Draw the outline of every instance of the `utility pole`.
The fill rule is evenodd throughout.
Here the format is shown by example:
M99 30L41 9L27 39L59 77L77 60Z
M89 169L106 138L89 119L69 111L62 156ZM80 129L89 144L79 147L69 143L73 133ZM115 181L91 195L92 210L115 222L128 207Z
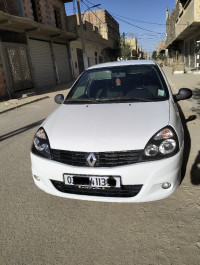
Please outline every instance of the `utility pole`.
M123 41L123 46L125 49L125 33L123 31L123 37L122 35Z
M81 15L80 5L79 0L77 0L78 15L79 17L80 33L81 41L82 45L83 55L84 69L87 69L88 67L87 56L86 58L85 44L83 30L83 25Z

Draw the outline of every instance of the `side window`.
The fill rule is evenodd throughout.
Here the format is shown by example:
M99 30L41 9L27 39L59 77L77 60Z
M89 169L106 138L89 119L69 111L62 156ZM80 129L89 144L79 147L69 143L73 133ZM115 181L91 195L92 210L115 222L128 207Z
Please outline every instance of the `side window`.
M88 76L84 78L81 78L79 82L77 83L76 88L76 89L72 95L72 98L77 98L86 97L87 95L88 87L90 86L91 82L91 81L88 77Z

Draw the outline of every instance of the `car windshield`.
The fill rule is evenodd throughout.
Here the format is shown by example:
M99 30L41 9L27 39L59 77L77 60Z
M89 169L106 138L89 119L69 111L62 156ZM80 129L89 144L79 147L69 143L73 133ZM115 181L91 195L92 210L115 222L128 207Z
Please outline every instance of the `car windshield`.
M64 102L66 104L77 104L84 103L91 104L97 103L120 102L141 101L145 102L165 100L168 99L168 90L164 79L159 69L156 65L130 65L128 66L112 67L91 69L84 72L72 88L69 93Z

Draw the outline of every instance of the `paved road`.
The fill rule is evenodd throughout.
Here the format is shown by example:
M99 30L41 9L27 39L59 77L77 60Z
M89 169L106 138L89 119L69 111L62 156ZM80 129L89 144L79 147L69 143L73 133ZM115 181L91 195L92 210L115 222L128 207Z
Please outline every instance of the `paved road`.
M34 103L25 105L20 108L0 114L0 208L1 212L0 223L0 265L41 265L60 265L89 264L93 265L116 264L124 265L141 264L165 264L186 264L199 265L200 259L200 154L199 131L200 127L199 118L195 121L188 123L190 139L187 135L187 147L191 149L185 177L181 185L171 197L157 202L134 204L121 204L80 201L60 198L49 195L39 190L34 184L31 176L29 152L33 136L39 123L53 110L58 106L52 101L55 93L45 94L46 98ZM199 95L200 87L197 76L188 83L196 92L196 98L186 103L180 103L186 115L198 114L199 108ZM174 89L177 89L181 79L185 86L184 78L188 80L191 76L177 77L170 75L170 68L164 68ZM44 98L41 94L38 98Z

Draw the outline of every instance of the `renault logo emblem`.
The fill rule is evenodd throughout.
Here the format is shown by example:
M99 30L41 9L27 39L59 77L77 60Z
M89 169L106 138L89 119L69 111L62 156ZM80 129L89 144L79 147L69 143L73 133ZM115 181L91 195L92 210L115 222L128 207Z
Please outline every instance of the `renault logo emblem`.
M88 164L90 167L94 167L95 164L97 160L96 156L92 153L90 153L87 158L86 161L87 159Z

